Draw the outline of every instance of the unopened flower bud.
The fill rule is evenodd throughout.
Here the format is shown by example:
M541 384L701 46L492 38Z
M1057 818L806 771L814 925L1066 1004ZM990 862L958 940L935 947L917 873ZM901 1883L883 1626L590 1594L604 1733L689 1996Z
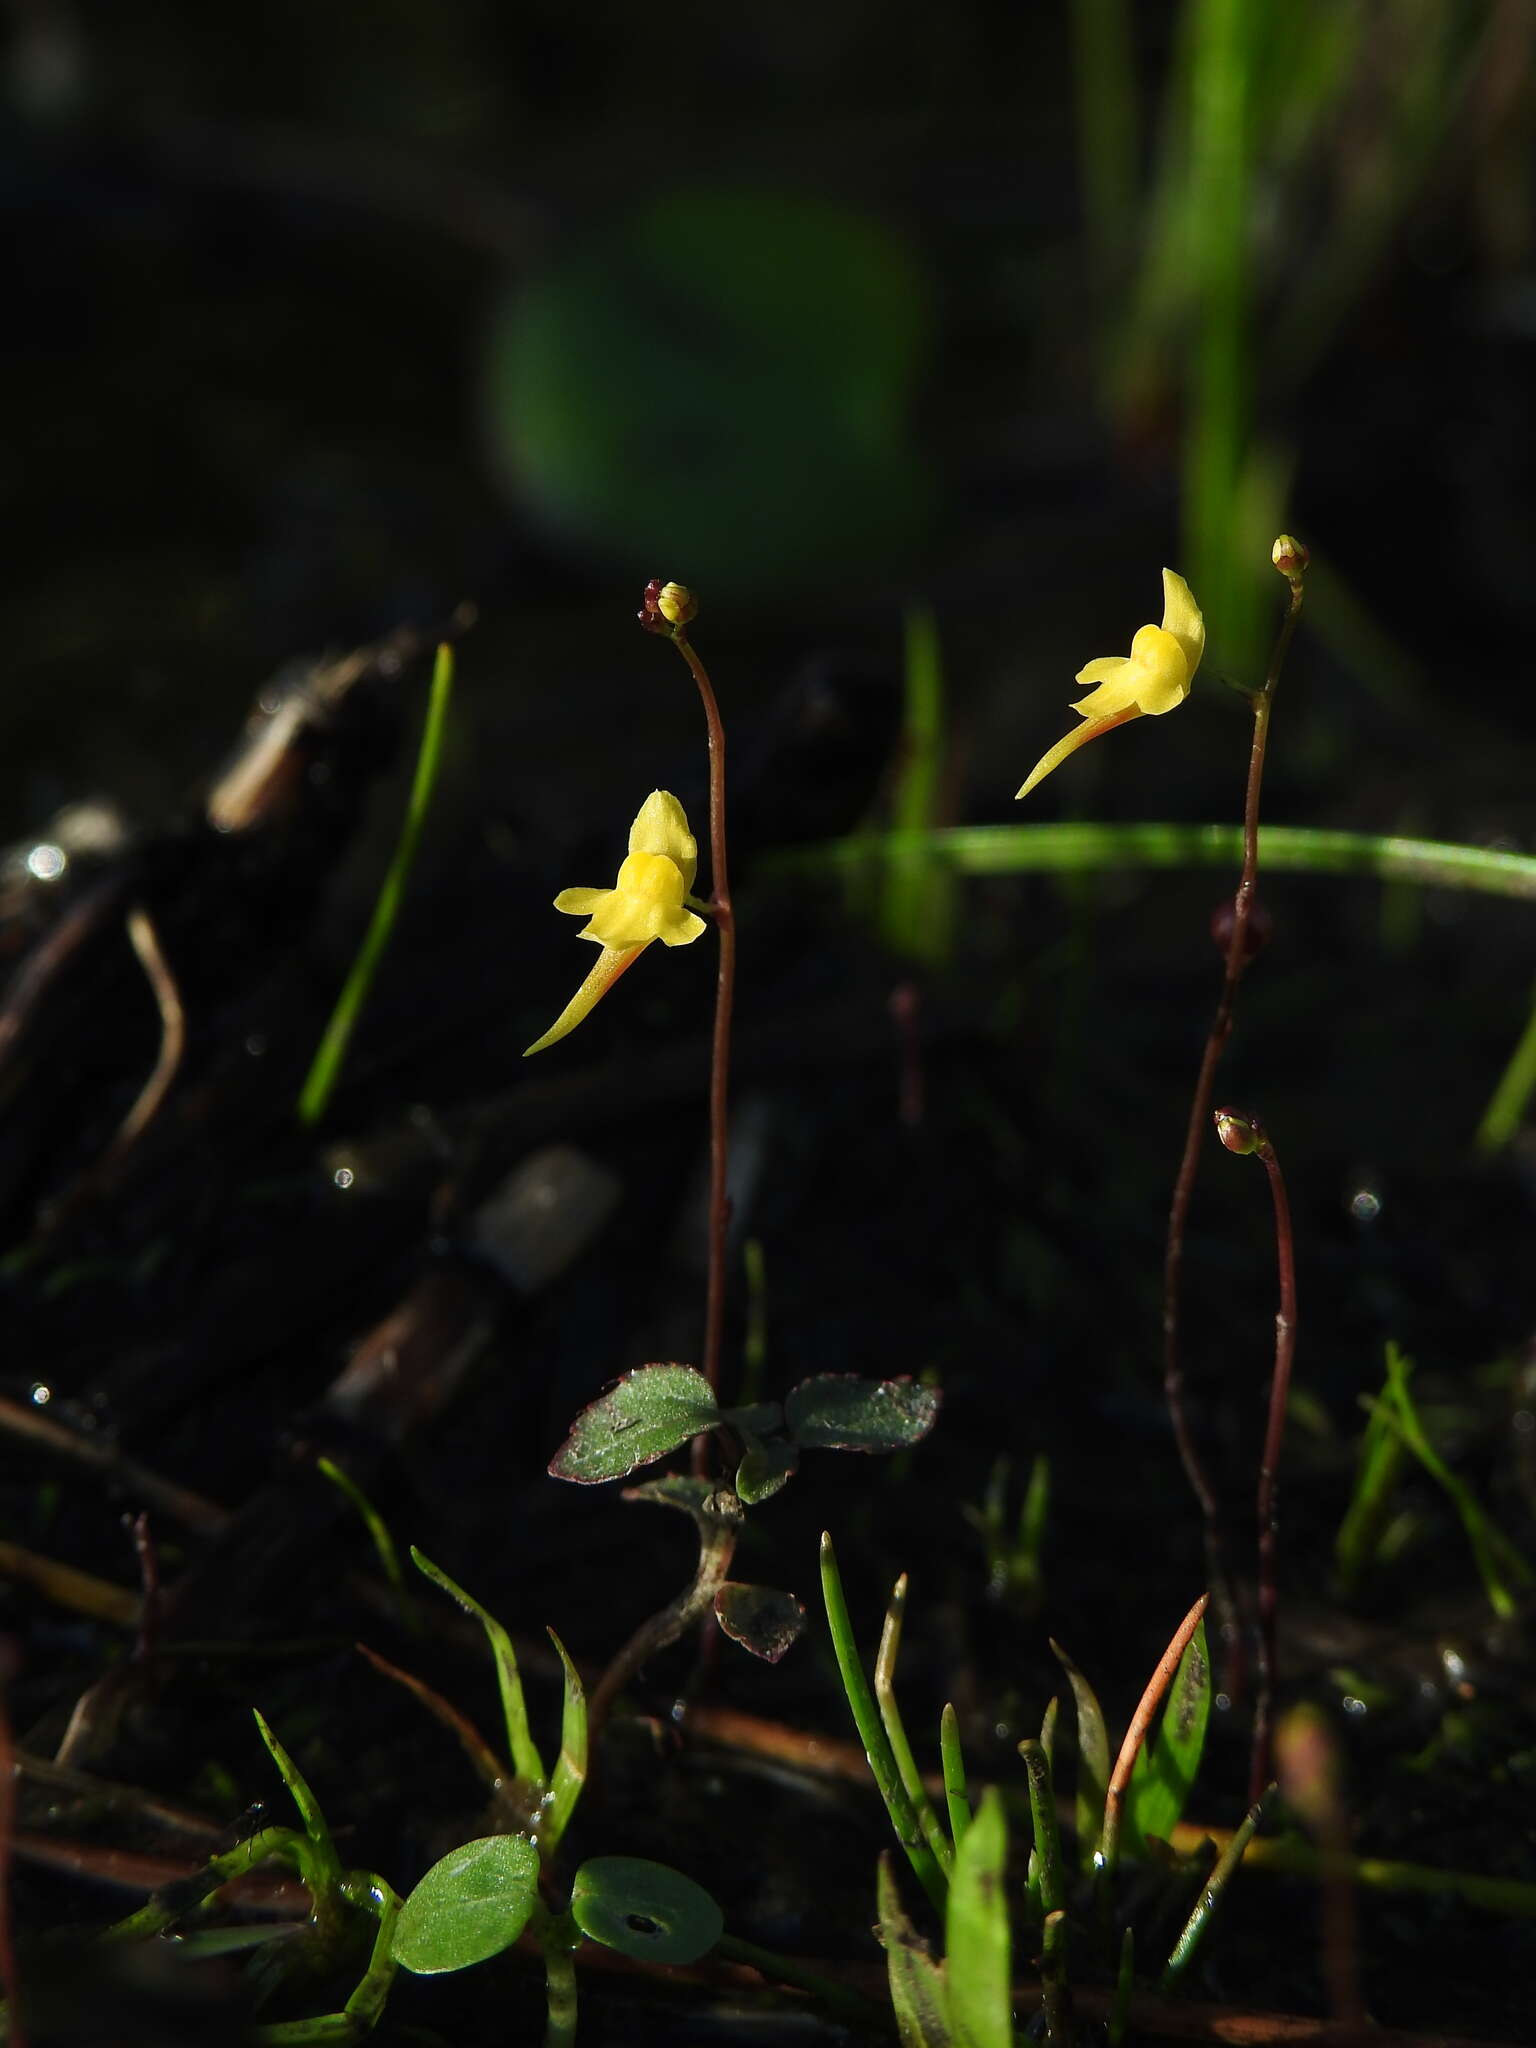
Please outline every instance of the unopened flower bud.
M1255 1121L1236 1109L1228 1107L1216 1110L1213 1115L1220 1143L1230 1152L1244 1156L1253 1154L1260 1147L1261 1133Z
M1309 563L1309 552L1293 535L1282 534L1275 540L1272 550L1272 562L1277 571L1288 578L1294 579L1305 573Z
M1258 897L1254 896L1250 901L1243 942L1243 965L1251 962L1267 945L1273 935L1274 924L1272 915ZM1235 898L1229 897L1221 900L1212 912L1209 928L1212 940L1224 958L1230 949L1236 918Z
M695 595L687 587L675 582L666 582L657 595L656 606L663 619L672 626L685 625L697 615L698 605Z

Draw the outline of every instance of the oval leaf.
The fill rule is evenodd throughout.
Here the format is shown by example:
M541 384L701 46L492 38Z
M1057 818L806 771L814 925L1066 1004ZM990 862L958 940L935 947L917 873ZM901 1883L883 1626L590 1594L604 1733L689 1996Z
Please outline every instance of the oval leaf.
M936 1420L941 1398L939 1390L906 1379L871 1381L851 1375L821 1374L799 1384L787 1396L785 1406L790 1432L801 1447L844 1449L873 1453L893 1451L915 1444L928 1434Z
M802 1633L806 1614L802 1603L791 1594L764 1586L727 1581L716 1592L714 1602L716 1616L724 1633L754 1655L773 1664L780 1660Z
M1203 1620L1185 1648L1156 1737L1138 1758L1139 1769L1133 1777L1125 1824L1126 1846L1141 1849L1150 1838L1169 1840L1182 1814L1202 1756L1211 1702L1211 1680L1205 1628Z
M404 1903L394 1928L391 1947L396 1962L415 1974L437 1974L463 1969L496 1955L516 1941L532 1915L538 1897L539 1857L535 1845L523 1835L500 1835L467 1842L444 1857L426 1873Z
M786 1439L775 1439L765 1442L748 1438L748 1446L735 1475L735 1492L745 1505L757 1504L777 1493L794 1473L798 1464L798 1448Z
M659 1459L720 1420L715 1395L703 1375L683 1363L643 1365L621 1378L579 1416L548 1468L550 1475L579 1483L597 1483L625 1476L638 1467Z
M716 1944L723 1930L723 1914L711 1895L681 1872L649 1860L623 1857L602 1857L589 1860L575 1874L570 1911L578 1927L591 1939L632 1958L654 1963L687 1964L697 1960Z

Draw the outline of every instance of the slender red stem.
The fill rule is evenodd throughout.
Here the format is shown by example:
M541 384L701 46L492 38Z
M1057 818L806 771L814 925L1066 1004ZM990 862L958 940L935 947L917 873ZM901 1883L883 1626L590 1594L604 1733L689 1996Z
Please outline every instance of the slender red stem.
M1258 1797L1272 1776L1273 1702L1278 1679L1276 1646L1278 1518L1278 1475L1296 1341L1297 1305L1293 1232L1284 1178L1273 1144L1253 1119L1257 1149L1268 1174L1274 1211L1279 1290L1274 1367L1256 1500L1258 1535L1258 1640L1257 1683L1250 1769L1250 1799Z
M671 634L698 686L708 732L711 903L718 935L718 962L710 1082L710 1174L705 1335L702 1370L711 1387L718 1390L724 1326L727 1237L730 1211L727 1185L729 1068L735 973L735 927L729 888L726 835L725 740L714 689L704 665L681 626ZM699 1437L694 1443L694 1469L701 1472L707 1462L708 1440Z
M1171 1201L1165 1249L1163 1322L1164 1394L1182 1466L1202 1511L1209 1581L1222 1636L1233 1641L1235 1608L1217 1496L1195 1445L1184 1401L1184 1376L1180 1346L1180 1310L1185 1231L1203 1144L1209 1127L1215 1075L1231 1029L1237 987L1250 958L1248 942L1258 872L1260 803L1273 696L1302 605L1303 583L1301 572L1290 575L1288 605L1274 644L1263 688L1253 699L1253 730L1244 808L1243 859L1227 947L1221 993L1205 1045L1188 1120L1183 1151Z

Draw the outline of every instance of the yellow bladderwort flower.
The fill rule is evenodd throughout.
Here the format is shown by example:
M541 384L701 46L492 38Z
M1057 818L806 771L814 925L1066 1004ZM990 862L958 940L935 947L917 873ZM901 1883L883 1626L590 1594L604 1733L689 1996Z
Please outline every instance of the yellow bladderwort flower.
M573 888L562 891L553 902L557 911L589 918L580 935L602 946L600 958L553 1026L525 1052L525 1057L549 1047L572 1031L649 944L658 939L668 947L689 944L704 932L706 922L684 905L695 876L698 849L682 806L671 793L657 789L645 800L630 829L627 853L613 889Z
M1089 662L1077 673L1077 683L1098 685L1072 707L1085 724L1069 733L1042 757L1017 793L1021 799L1077 749L1106 732L1141 715L1160 715L1174 709L1187 695L1205 647L1204 619L1183 577L1165 568L1162 572L1165 604L1161 625L1145 625L1134 635L1130 657L1102 657Z

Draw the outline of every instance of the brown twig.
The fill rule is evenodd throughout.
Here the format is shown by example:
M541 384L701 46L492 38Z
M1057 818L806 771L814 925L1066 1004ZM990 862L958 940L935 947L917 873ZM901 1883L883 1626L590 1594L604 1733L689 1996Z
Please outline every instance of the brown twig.
M92 1177L107 1176L134 1146L161 1107L178 1072L185 1049L186 1019L178 988L149 912L137 901L130 905L125 922L128 936L156 1000L161 1026L161 1042L155 1065L106 1150Z
M1184 1402L1184 1377L1179 1338L1180 1301L1185 1230L1210 1114L1216 1070L1231 1030L1236 990L1251 956L1250 943L1258 866L1260 801L1273 697L1301 609L1306 555L1295 542L1286 537L1276 543L1274 561L1289 583L1288 604L1272 650L1263 688L1253 696L1253 728L1244 810L1242 867L1226 944L1223 985L1203 1053L1170 1208L1165 1249L1163 1320L1164 1394L1182 1466L1202 1511L1209 1575L1223 1634L1229 1631L1234 1608L1218 1500L1194 1441Z
M228 1512L211 1500L166 1478L118 1451L115 1446L80 1435L38 1411L35 1407L0 1396L0 1430L39 1446L95 1474L127 1494L137 1497L159 1512L204 1536L216 1535L230 1520Z
M1205 1614L1209 1596L1203 1593L1183 1619L1158 1663L1133 1714L1111 1775L1106 1793L1101 1852L1103 1869L1112 1872L1116 1865L1124 1798L1136 1759L1148 1733L1154 1713L1175 1674L1186 1647Z

